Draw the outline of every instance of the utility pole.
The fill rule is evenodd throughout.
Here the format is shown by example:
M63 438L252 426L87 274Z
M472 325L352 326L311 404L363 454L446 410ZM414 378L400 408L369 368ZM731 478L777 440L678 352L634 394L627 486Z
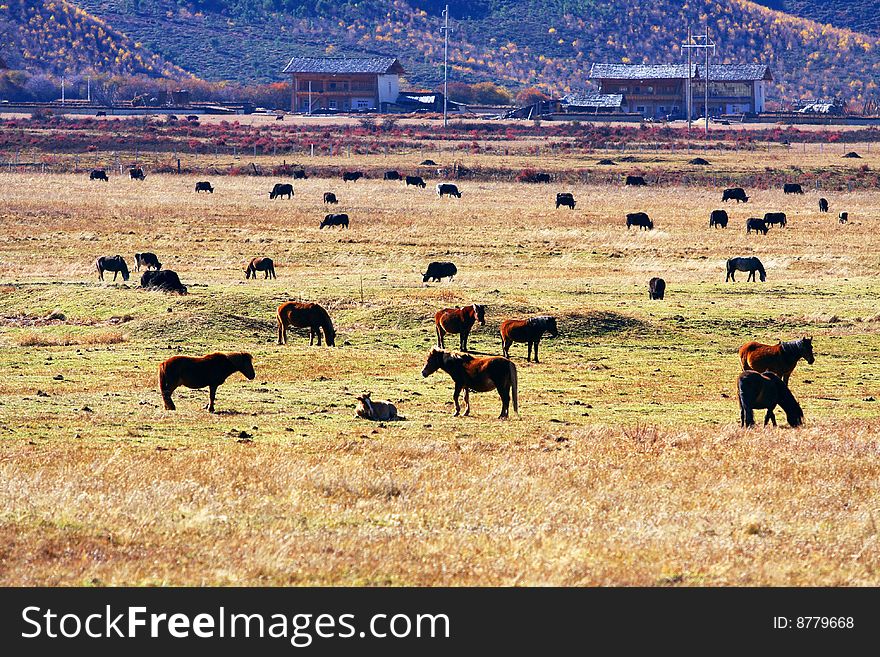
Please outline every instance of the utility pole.
M687 47L687 77L686 96L685 100L687 116L687 124L688 138L690 134L692 122L692 89L691 84L692 74L691 49ZM688 27L688 34L686 44L690 44L692 40L691 29L690 24Z
M710 50L713 55L715 52L716 44L710 40L708 24L704 36L692 37L689 28L688 42L681 47L688 51L688 64L689 68L688 75L688 85L689 89L688 94L688 98L692 105L692 94L690 91L690 83L691 49L703 49L705 52L704 93L704 106L705 128L707 133L709 129L708 98L709 98L709 80ZM689 110L689 128L690 126L690 108Z
M705 130L708 134L709 128L708 100L709 94L709 82L710 76L709 72L710 58L710 44L708 23L707 22L705 36L705 74L704 87L705 93L704 102L705 124ZM714 43L711 46L713 53L715 48Z
M313 81L309 80L308 87L308 115L311 115L312 111L312 82Z
M90 86L90 76L91 75L87 76L87 100L90 104L91 101Z
M66 77L62 76L61 81L61 90L62 98L61 96L62 106L65 104L65 78Z
M443 123L445 129L447 127L448 81L448 35L450 30L449 25L449 7L447 3L442 13L444 20L444 26L439 29L444 35L444 94L443 117Z

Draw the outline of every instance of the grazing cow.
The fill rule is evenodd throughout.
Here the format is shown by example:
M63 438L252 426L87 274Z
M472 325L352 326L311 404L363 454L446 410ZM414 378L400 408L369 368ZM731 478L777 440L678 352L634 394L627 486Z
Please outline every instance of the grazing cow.
M359 403L356 411L356 415L361 418L373 421L386 421L405 420L403 416L398 415L397 410L393 403L387 400L379 401L371 400L371 393L367 392L355 397Z
M437 166L437 163L431 159L424 159L420 164L420 165L425 166Z
M644 178L645 177L639 176L626 175L625 186L646 186L647 184Z
M743 188L736 187L738 188L728 188L723 191L722 200L724 202L731 200L735 200L738 202L748 202L749 198L746 194Z
M395 170L386 171L383 175L383 180L387 180L396 181L402 180L403 178L399 172Z
M326 227L339 226L343 228L349 228L349 218L347 214L341 213L343 214L327 214L320 224L319 229Z
M269 198L272 199L280 198L285 195L289 200L294 194L293 185L289 183L276 183L273 188L273 189L269 194Z
M246 269L246 279L252 278L256 280L258 271L264 272L264 279L272 278L273 279L277 278L275 271L273 259L266 257L258 257L251 260Z
M522 320L506 320L501 324L500 329L502 340L502 347L504 356L509 358L509 350L513 342L527 342L527 361L531 360L532 349L534 348L535 363L538 363L538 345L545 331L553 338L558 337L558 331L556 319L550 316L540 316Z
M846 224L848 221L848 212L844 211L839 213L839 223L842 224Z
M726 228L728 224L729 218L727 212L722 209L720 210L713 210L710 215L710 219L709 223L710 227L716 227Z
M300 169L298 170L294 170L292 173L292 177L295 179L307 179L307 177L306 173L304 169Z
M799 427L803 422L803 411L784 381L773 372L767 372L761 373L749 370L739 375L737 382L738 396L741 413L741 426L750 427L755 425L754 414L754 408L767 409L763 426L772 421L773 427L777 426L773 410L778 404L786 414L787 420L791 427Z
M533 181L536 183L551 183L551 177L549 173L539 173L534 174Z
M342 178L344 182L352 181L356 181L367 176L361 172L344 172Z
M334 347L336 333L329 315L323 307L315 303L303 302L286 302L278 307L277 313L278 333L278 345L287 344L287 327L292 326L298 328L310 328L310 347L317 336L317 346L321 346L321 331L323 331L327 346Z
M105 170L97 170L97 169L90 172L89 179L92 180L102 180L106 182L109 181L108 177Z
M94 115L97 117L106 117L107 115L106 111L99 111Z
M575 209L576 202L574 198L572 193L557 193L556 198L556 202L555 206L557 210L561 206L567 206L571 210Z
M277 115L276 116L276 121L282 121L284 120L284 116L283 114L279 114Z
M743 370L751 370L764 372L770 371L778 375L787 385L791 374L800 358L804 358L811 366L815 360L812 341L812 337L803 337L799 339L786 342L780 342L775 345L768 345L756 342L749 342L741 346L738 352Z
M423 275L423 282L433 281L440 282L442 278L448 277L451 281L457 273L457 267L452 262L431 262L428 266L427 270Z
M323 202L326 204L338 204L338 200L334 192L325 192L323 195Z
M142 266L146 269L152 269L159 270L161 269L161 265L155 253L146 252L144 253L136 253L134 257L136 264L136 271L140 271Z
M824 197L819 199L819 211L822 213L827 213L829 209L829 204L827 200Z
M426 184L421 176L409 176L405 176L406 186L416 186L422 188L426 188Z
M768 226L777 225L777 224L783 227L787 226L787 221L786 214L782 212L766 212L763 219Z
M214 189L208 181L201 181L196 183L195 188L196 193L203 191L213 193Z
M460 351L468 352L467 345L468 336L476 321L485 326L485 305L474 304L456 309L447 308L439 311L435 315L435 326L439 348L445 348L444 339L445 335L458 333L460 337Z
M727 275L725 280L735 282L735 272L739 271L750 272L747 281L754 281L756 270L760 275L760 279L763 283L766 279L766 272L760 260L756 257L736 257L727 260L726 265L726 269Z
M746 225L747 229L747 234L749 234L753 231L767 235L769 228L767 224L763 219L757 218L749 218Z
M141 287L145 289L162 291L167 293L172 292L184 295L188 293L187 287L182 284L177 273L172 270L150 271L149 270L144 272L141 278Z
M166 410L177 410L172 398L172 394L180 385L193 389L209 387L209 403L204 407L213 414L217 388L233 373L240 372L249 380L253 380L255 376L251 354L244 352L237 353L211 353L203 357L173 356L160 364L158 372L158 385Z
M141 168L130 168L129 174L131 180L137 180L144 181L146 176Z
M129 280L129 270L125 261L121 255L103 256L97 258L95 262L95 266L98 273L98 279L102 281L105 279L103 275L105 271L111 271L115 274L113 280L116 281L117 275L121 274L124 282Z
M802 194L804 193L801 185L797 183L784 183L783 190L784 194Z
M643 212L638 212L636 213L630 213L626 215L626 224L628 229L633 225L641 227L639 229L649 230L653 229L654 225L647 214Z
M178 119L178 117L177 116L173 114L169 114L166 119L170 122L177 121Z
M649 280L648 288L649 286L649 300L663 300L665 295L666 284L663 278L654 277Z
M188 115L185 117L187 121L193 122L195 121L199 121L199 116L197 115Z
M445 183L441 183L436 186L437 192L439 197L448 196L454 196L457 198L461 198L462 195L455 184Z
M502 401L502 409L498 419L508 418L509 414L509 406L512 399L514 411L518 414L518 391L517 372L515 364L507 358L498 357L476 358L468 354L455 354L435 347L430 351L421 375L425 378L442 368L454 381L454 393L455 417L461 414L459 395L464 391L465 410L464 415L468 416L470 412L469 391L486 392L496 389Z

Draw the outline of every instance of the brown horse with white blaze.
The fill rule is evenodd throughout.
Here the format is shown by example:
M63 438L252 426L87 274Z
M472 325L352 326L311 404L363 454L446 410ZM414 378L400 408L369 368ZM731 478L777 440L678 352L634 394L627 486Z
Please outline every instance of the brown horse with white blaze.
M472 305L459 308L448 308L438 311L435 315L435 326L438 342L438 347L445 348L444 337L448 334L460 334L460 351L467 351L467 341L471 330L476 322L485 325L485 305L473 304Z
M178 387L183 386L194 389L209 387L209 402L205 408L213 413L217 388L233 373L240 372L249 380L253 380L255 376L251 354L244 352L236 353L212 353L202 357L174 356L161 363L158 370L158 383L166 410L177 410L171 395Z
M756 342L750 342L743 345L739 350L739 356L744 371L752 370L760 372L772 372L778 375L787 386L791 374L800 358L804 358L808 364L813 364L815 360L812 343L812 337L804 337L797 340L785 342L781 342L776 345L768 345Z
M287 344L287 327L310 328L310 347L317 335L317 345L321 347L321 331L322 329L328 346L335 346L335 338L336 334L330 317L326 310L318 304L307 302L288 302L279 306L277 313L278 331L278 345Z
M518 394L517 371L515 364L506 358L496 357L477 358L467 354L456 354L435 347L430 352L421 375L426 378L441 368L451 377L455 385L453 399L456 411L454 416L459 416L461 412L459 400L460 393L464 390L465 408L464 416L468 416L470 412L469 391L484 392L496 389L502 401L502 409L499 418L507 418L509 414L509 406L512 399L514 411L518 414Z

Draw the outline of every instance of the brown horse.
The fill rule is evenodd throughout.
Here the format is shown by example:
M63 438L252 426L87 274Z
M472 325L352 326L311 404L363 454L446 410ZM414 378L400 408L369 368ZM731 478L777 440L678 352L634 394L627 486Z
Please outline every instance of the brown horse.
M456 354L434 347L429 354L425 366L422 371L422 376L427 377L439 369L449 374L455 385L453 398L456 410L455 417L460 415L459 395L464 389L465 409L465 416L470 414L469 391L484 392L496 389L502 400L502 409L499 418L507 418L511 397L514 410L518 415L518 391L516 366L512 361L501 357L476 358L467 354Z
M509 359L509 350L513 342L526 342L528 346L527 361L531 360L532 347L534 349L535 363L538 363L538 345L544 333L548 332L554 338L558 336L558 331L555 317L540 316L522 320L505 320L500 327L502 341L503 355Z
M158 383L166 410L177 410L171 398L175 388L182 386L194 389L209 387L209 403L205 408L213 413L217 388L233 373L240 372L249 380L253 380L255 376L251 354L244 352L238 353L212 353L202 357L174 356L161 363L158 370Z
M328 346L335 346L335 339L336 333L329 315L325 309L318 304L305 302L288 302L279 306L277 313L278 331L278 345L287 344L287 327L310 328L310 347L313 343L317 335L317 344L321 347L321 328Z
M798 427L803 423L803 411L784 381L774 373L769 371L763 373L747 370L740 375L737 382L738 394L741 413L741 426L746 427L754 426L754 409L767 409L764 422L765 427L770 421L775 428L777 424L773 410L778 405L785 411L789 426Z
M435 326L438 342L438 347L444 348L444 338L446 334L460 334L460 350L467 352L467 340L474 324L479 321L480 325L485 325L485 305L474 304L469 306L456 309L447 308L439 311L435 314Z
M260 271L264 272L264 279L271 278L277 278L275 272L273 259L266 257L259 257L251 260L246 270L246 279L257 278L257 272Z
M786 342L781 342L776 345L767 345L756 342L750 342L743 345L739 350L739 356L744 371L751 370L762 372L770 371L776 373L787 385L790 377L799 359L803 357L809 364L813 364L815 359L812 346L812 338L804 337L798 340Z

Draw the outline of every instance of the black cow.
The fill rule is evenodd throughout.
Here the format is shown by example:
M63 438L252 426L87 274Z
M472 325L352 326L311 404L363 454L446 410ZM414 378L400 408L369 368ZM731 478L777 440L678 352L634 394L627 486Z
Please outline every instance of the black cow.
M801 185L797 183L784 183L783 190L784 194L802 194L804 193Z
M768 233L769 229L768 225L763 219L757 218L749 218L746 225L747 227L747 234L749 234L753 231L762 233L765 235Z
M135 255L136 271L140 271L142 266L147 269L151 268L157 270L161 270L161 264L158 260L156 254L149 252L137 253Z
M294 194L293 185L289 183L276 183L273 188L269 195L270 200L271 199L279 198L286 195L289 200Z
M656 277L654 277L649 280L648 288L649 286L649 300L663 300L664 298L666 286L664 279Z
M454 196L457 198L461 198L462 195L455 184L445 183L441 183L436 186L437 192L439 197L448 196Z
M778 224L782 227L786 227L787 221L786 214L782 212L767 212L764 216L764 222L769 226Z
M344 172L342 178L344 182L351 181L356 181L367 176L361 172Z
M141 181L145 180L145 175L141 168L130 168L129 174L131 180L141 180Z
M181 294L187 294L187 288L181 282L177 273L172 270L162 270L158 271L145 271L141 278L141 287L145 289L158 290L165 292L173 292Z
M630 213L626 215L626 222L628 230L633 225L641 227L639 229L649 230L653 229L654 225L647 214L643 212L638 212L636 213Z
M405 176L406 186L416 186L422 188L426 188L426 184L421 176Z
M709 224L710 227L719 227L726 228L728 224L729 218L727 212L722 209L720 210L713 210L710 215L710 219Z
M550 174L546 173L536 173L533 178L534 183L551 183L551 178Z
M185 117L187 121L194 122L200 121L199 120L199 116L197 115L188 115Z
M647 184L643 176L638 176L626 175L625 185L630 186L646 186Z
M437 166L437 163L431 159L424 159L420 164L420 165L427 166Z
M196 183L195 188L196 193L203 191L213 193L214 189L208 181L201 181Z
M819 199L819 211L823 213L827 213L829 209L829 204L827 200L824 197Z
M91 180L102 180L106 182L109 180L105 170L94 170L90 173L89 178Z
M842 224L846 224L848 221L848 212L844 211L839 213L839 223Z
M399 172L395 170L387 171L383 174L383 180L399 181L403 179Z
M326 204L337 204L338 200L334 192L325 192L323 195L323 202Z
M572 193L557 193L555 206L557 210L561 206L568 206L572 211L575 207L576 203Z
M440 282L441 279L447 277L451 280L457 273L457 268L452 262L431 262L428 266L427 270L423 275L423 282L427 282L430 280Z
M339 226L345 228L349 228L349 219L348 215L343 213L344 214L327 214L321 223L319 227L321 229L325 227Z
M738 188L728 188L723 191L722 201L725 202L729 200L735 200L738 202L748 202L749 198L746 194L743 188L736 187Z
M298 169L300 170L295 170L291 173L294 179L307 179L307 177L306 173L304 169Z
M99 111L94 115L97 117L106 117L107 115L106 111Z
M284 115L282 114L278 114L275 120L278 121L283 121L284 119Z

